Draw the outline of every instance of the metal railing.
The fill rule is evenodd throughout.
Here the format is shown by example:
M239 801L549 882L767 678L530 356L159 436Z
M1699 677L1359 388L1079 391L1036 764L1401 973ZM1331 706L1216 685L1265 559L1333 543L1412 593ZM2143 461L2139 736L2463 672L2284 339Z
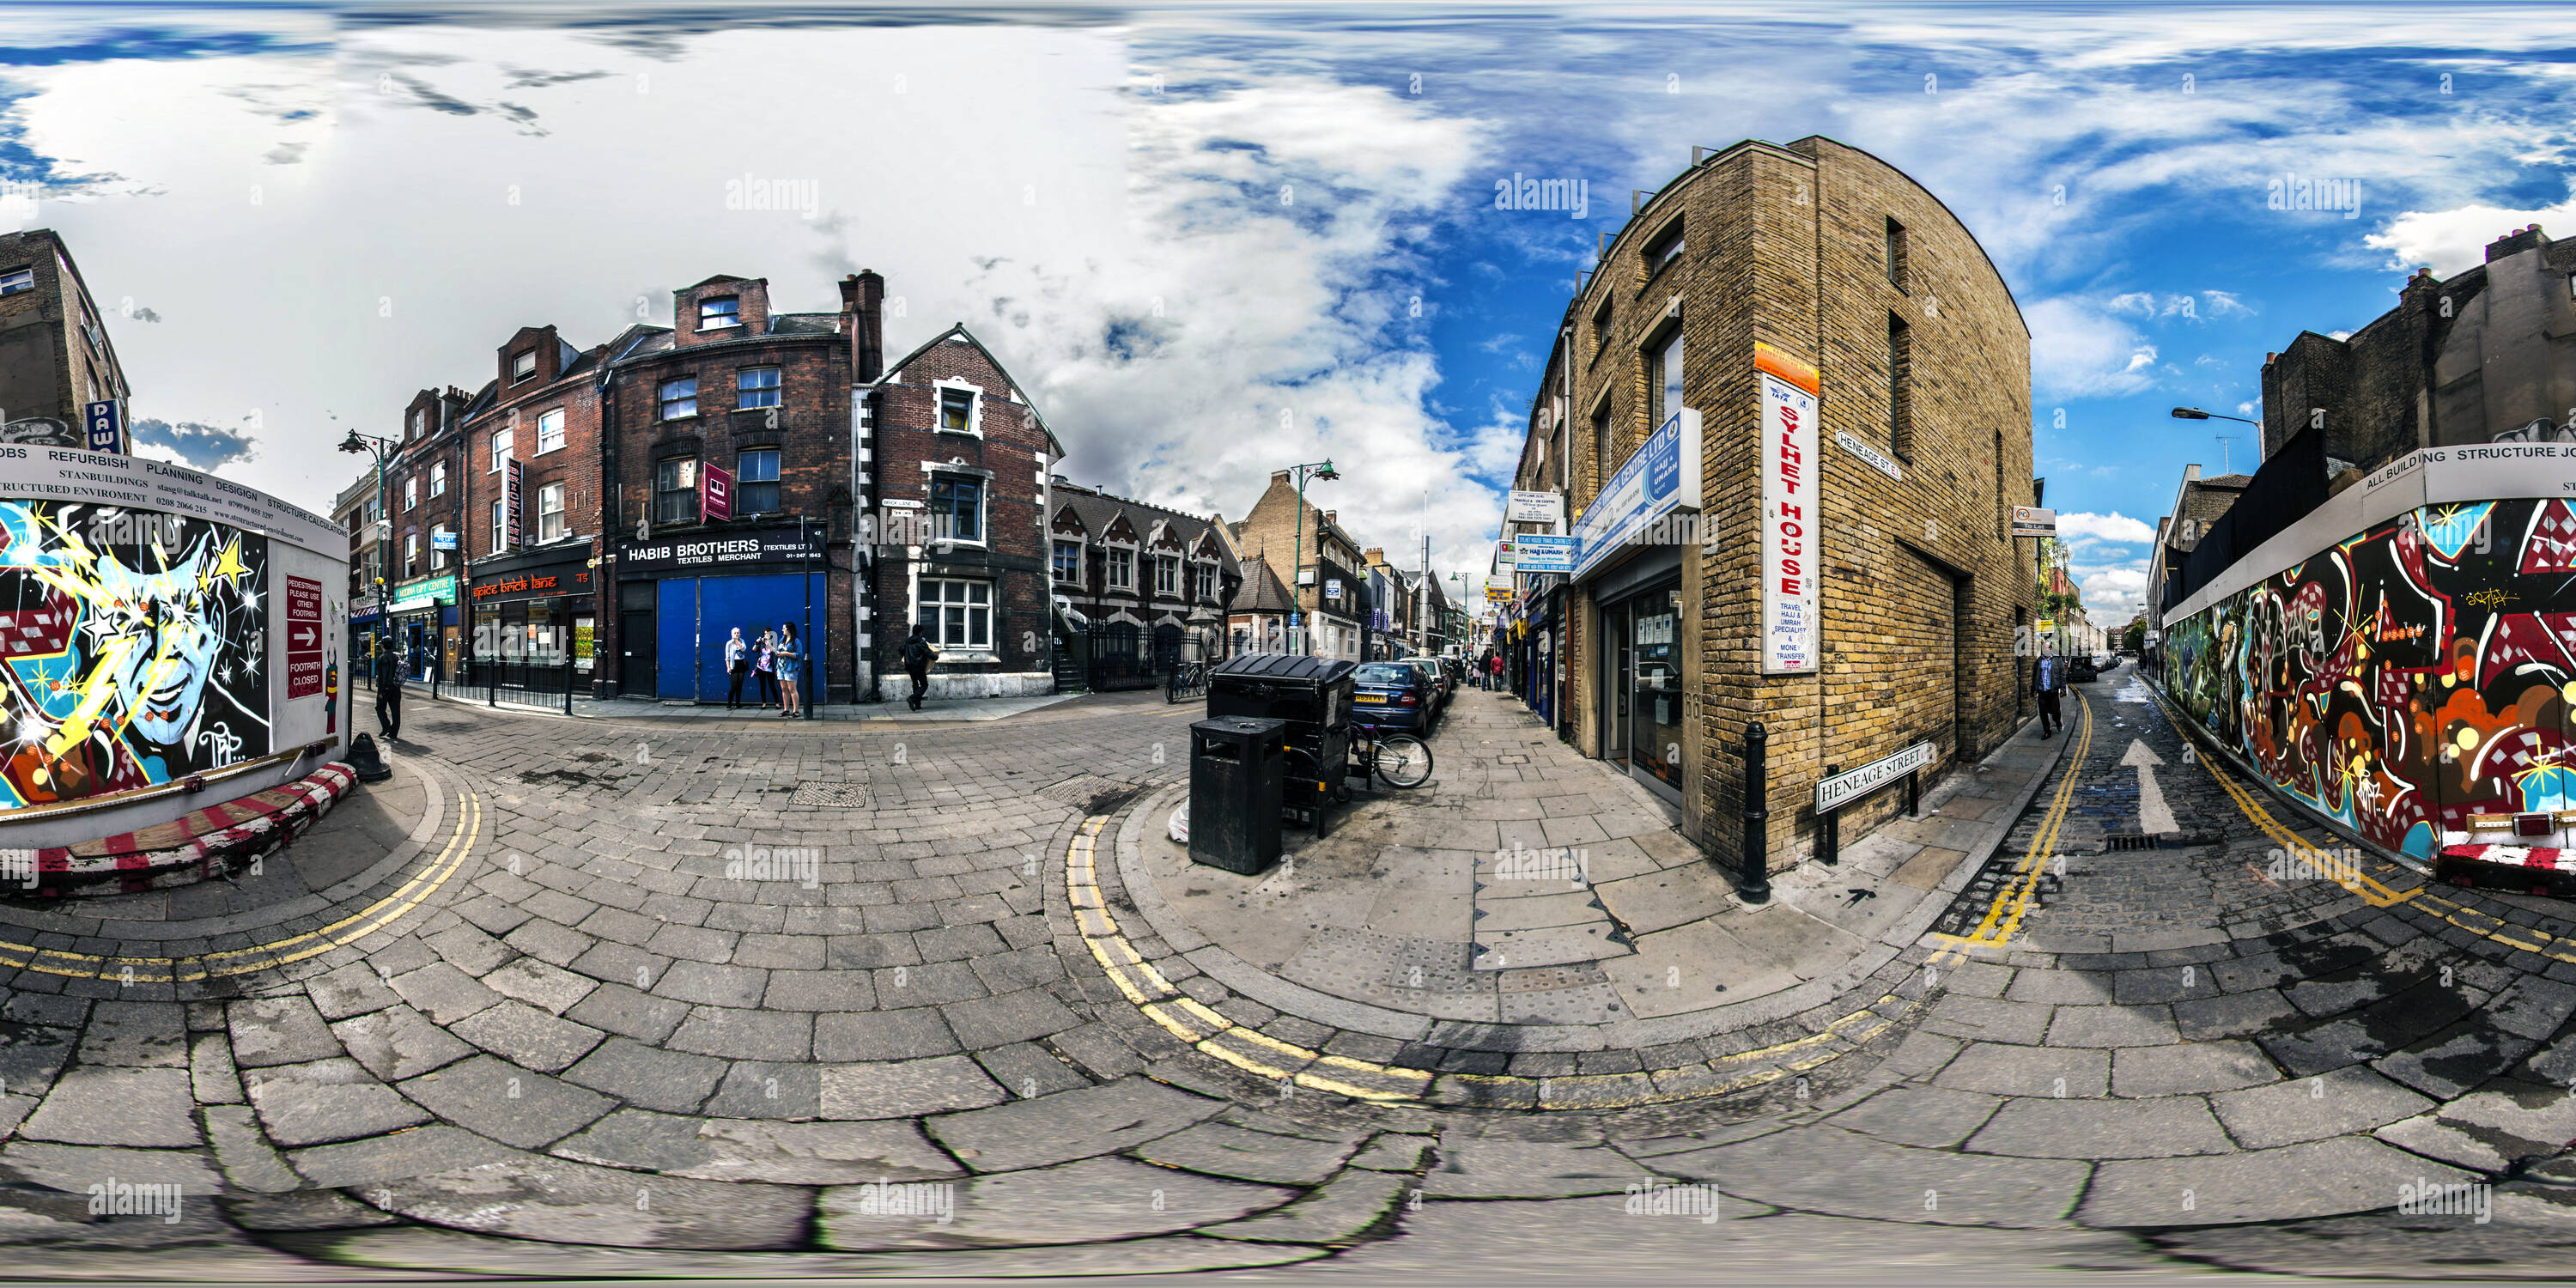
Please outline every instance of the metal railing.
M504 699L519 706L557 709L571 716L579 682L575 656L567 651L559 660L543 663L494 659L469 662L465 681L448 686L448 692L459 701L481 701L496 708Z

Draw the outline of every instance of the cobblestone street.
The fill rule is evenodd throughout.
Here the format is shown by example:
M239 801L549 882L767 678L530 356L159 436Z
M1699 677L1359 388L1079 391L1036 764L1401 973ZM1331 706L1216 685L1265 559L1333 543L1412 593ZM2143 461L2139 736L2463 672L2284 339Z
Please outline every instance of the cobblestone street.
M1587 799L1585 818L1633 819L1631 865L1594 871L1577 907L1623 924L1624 952L1563 979L1603 1015L1453 1015L1459 992L1410 986L1383 960L1293 937L1258 950L1223 918L1135 888L1184 777L1188 707L1149 694L1094 698L980 724L805 728L544 719L442 704L417 711L395 775L241 884L1 911L11 972L0 1031L8 1237L25 1273L76 1276L180 1247L223 1246L238 1278L293 1275L298 1263L519 1273L1070 1274L1249 1267L1333 1257L1317 1274L1504 1263L1530 1239L1678 1250L1716 1237L1754 1266L1822 1238L1863 1238L1940 1264L2224 1264L2317 1270L2477 1251L2519 1265L2568 1233L2576 1064L2576 927L2548 900L2420 890L2414 874L2368 863L2351 883L2268 876L2275 852L2322 846L2195 755L2125 671L2076 693L2062 760L1983 861L1923 907L1942 919L1858 979L1812 963L1833 926L1783 903L1748 912L1631 787L1526 728L1516 706L1470 691L1437 736L1434 784L1361 802L1299 864L1256 915L1326 924L1347 891L1408 890L1421 906L1380 920L1441 951L1449 978L1508 999L1510 972L1467 970L1477 847L1504 845L1514 800ZM1657 950L1675 977L1703 972L1771 997L1822 979L1832 997L1742 1022L1627 1017L1619 960ZM2445 1232L2381 1249L2400 1185L2491 1182L2494 1219L2409 1218ZM170 1222L87 1222L86 1186L102 1174L187 1195ZM1726 1197L1721 1224L1613 1219L1649 1184L1712 1185ZM1651 928L1620 888L1662 870L1711 892ZM2141 769L2141 745L2182 829L2133 850ZM1725 919L1805 928L1775 947L1744 933L1649 942ZM1461 856L1387 885L1368 869L1447 848ZM1902 894L1853 855L1839 878Z

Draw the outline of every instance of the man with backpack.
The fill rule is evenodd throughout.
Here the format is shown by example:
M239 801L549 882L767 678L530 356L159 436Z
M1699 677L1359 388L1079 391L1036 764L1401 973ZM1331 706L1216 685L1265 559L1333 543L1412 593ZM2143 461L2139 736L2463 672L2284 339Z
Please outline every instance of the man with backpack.
M909 698L910 709L917 711L921 708L928 685L928 668L939 657L938 651L927 640L920 625L916 623L901 650L900 659L912 682L912 691Z
M379 639L375 679L377 711L381 732L387 741L399 741L405 668L404 651L389 632Z
M2062 727L2061 697L2063 662L2053 655L2044 655L2037 659L2035 670L2035 685L2043 738L2054 737Z

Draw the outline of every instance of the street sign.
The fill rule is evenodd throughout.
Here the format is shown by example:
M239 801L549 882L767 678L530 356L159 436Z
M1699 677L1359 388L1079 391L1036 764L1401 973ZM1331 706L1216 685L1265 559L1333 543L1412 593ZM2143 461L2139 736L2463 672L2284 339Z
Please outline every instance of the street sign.
M2041 634L2053 633L2056 627L2055 619L2043 617L2038 619L2035 624L2036 631Z
M2012 536L2017 537L2053 537L2056 532L2056 511L2048 508L2021 506L2015 506L2012 512Z
M1575 556L1576 539L1570 536L1524 535L1514 539L1516 571L1521 574L1572 573Z
M324 686L323 606L325 593L321 581L290 575L286 577L286 644L287 698L294 699L320 695Z
M1930 765L1936 757L1934 744L1926 740L1894 754L1853 770L1821 780L1816 786L1814 808L1819 815L1829 813L1905 775Z
M728 520L732 517L733 474L710 462L702 466L702 520L709 522Z
M1505 515L1505 522L1559 525L1563 522L1564 498L1557 493L1546 491L1528 491L1515 489L1510 492Z
M1488 586L1485 591L1487 602L1499 604L1512 602L1514 598L1514 592L1508 588Z
M126 439L123 409L116 400L84 403L83 417L89 450L124 455L130 454Z
M1288 625L1289 629L1294 630L1299 629L1302 623L1302 615L1296 612L1292 612L1288 620Z

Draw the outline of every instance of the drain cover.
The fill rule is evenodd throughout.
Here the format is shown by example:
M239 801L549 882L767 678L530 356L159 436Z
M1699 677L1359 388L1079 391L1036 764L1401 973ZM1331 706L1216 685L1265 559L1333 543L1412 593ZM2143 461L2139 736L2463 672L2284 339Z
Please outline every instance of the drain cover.
M1088 815L1101 815L1114 813L1142 790L1141 784L1086 774L1063 780L1040 790L1037 794L1070 806Z
M869 792L864 785L805 782L798 785L791 799L793 804L822 807L863 808L870 804Z

